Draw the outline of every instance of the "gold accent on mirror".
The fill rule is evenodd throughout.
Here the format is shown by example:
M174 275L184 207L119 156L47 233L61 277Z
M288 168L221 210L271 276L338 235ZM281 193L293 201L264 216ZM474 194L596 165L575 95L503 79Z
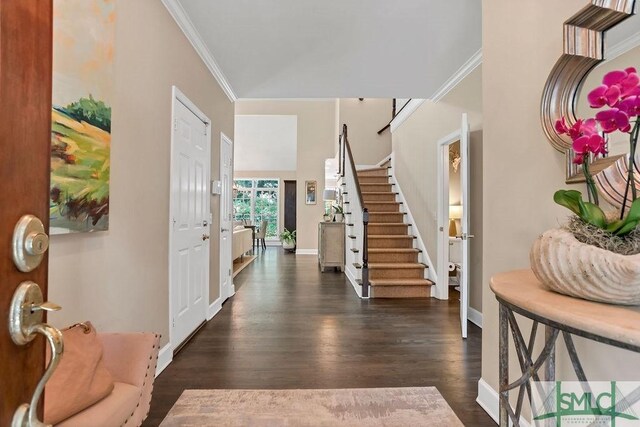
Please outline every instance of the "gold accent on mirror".
M570 127L576 122L575 107L579 92L586 77L597 65L604 61L604 39L606 31L632 16L636 0L592 0L591 3L564 22L563 53L554 66L544 87L541 104L541 118L543 130L552 146L557 150L566 154L566 183L585 182L580 166L573 163L575 154L572 148L571 141L566 135L559 135L555 129L555 121L565 116ZM615 162L621 156L612 156L595 160L590 169L594 175Z

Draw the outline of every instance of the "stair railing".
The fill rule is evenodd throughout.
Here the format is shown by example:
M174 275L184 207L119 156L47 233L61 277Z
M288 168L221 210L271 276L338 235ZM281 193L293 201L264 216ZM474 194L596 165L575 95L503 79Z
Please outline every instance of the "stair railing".
M344 124L340 138L340 169L349 199L348 206L345 210L349 212L349 223L353 224L351 232L346 238L348 243L349 240L355 241L354 248L358 249L358 243L362 242L361 250L362 255L361 276L361 297L365 298L369 298L369 277L368 254L368 238L367 233L369 218L369 214L368 210L364 205L362 194L355 164L351 148L348 139L348 129L346 124ZM352 277L357 277L356 269L354 265L357 263L357 252L349 251L352 255L346 257L353 262L346 262L346 270L351 273ZM358 197L350 197L355 194Z

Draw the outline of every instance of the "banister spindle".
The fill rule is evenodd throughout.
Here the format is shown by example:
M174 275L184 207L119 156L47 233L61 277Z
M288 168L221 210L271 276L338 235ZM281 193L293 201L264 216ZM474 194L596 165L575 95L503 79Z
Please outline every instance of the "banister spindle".
M362 277L362 296L365 298L369 297L369 279L368 256L368 231L369 215L368 208L364 207L363 210L363 254Z

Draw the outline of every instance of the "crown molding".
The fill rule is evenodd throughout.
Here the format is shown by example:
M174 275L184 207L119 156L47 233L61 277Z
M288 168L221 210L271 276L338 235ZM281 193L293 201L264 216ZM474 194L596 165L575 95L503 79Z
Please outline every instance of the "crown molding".
M451 76L429 99L434 102L438 102L443 98L465 78L482 63L482 49L480 49L475 53Z
M182 7L178 0L161 0L164 5L179 27L190 42L231 102L235 102L238 98L234 92L229 82L214 58L212 54L200 36L194 25Z
M605 60L609 61L619 56L636 47L640 46L640 31L621 41L610 47L605 50Z

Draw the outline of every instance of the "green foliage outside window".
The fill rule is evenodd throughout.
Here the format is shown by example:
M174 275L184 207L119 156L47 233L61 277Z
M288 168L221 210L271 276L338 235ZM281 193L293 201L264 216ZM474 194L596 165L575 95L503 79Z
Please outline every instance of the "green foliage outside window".
M278 230L278 216L279 180L250 180L244 179L242 180L235 180L235 185L238 190L233 202L234 214L234 220L238 221L251 222L259 227L264 219L268 222L266 238L277 238L279 233Z

